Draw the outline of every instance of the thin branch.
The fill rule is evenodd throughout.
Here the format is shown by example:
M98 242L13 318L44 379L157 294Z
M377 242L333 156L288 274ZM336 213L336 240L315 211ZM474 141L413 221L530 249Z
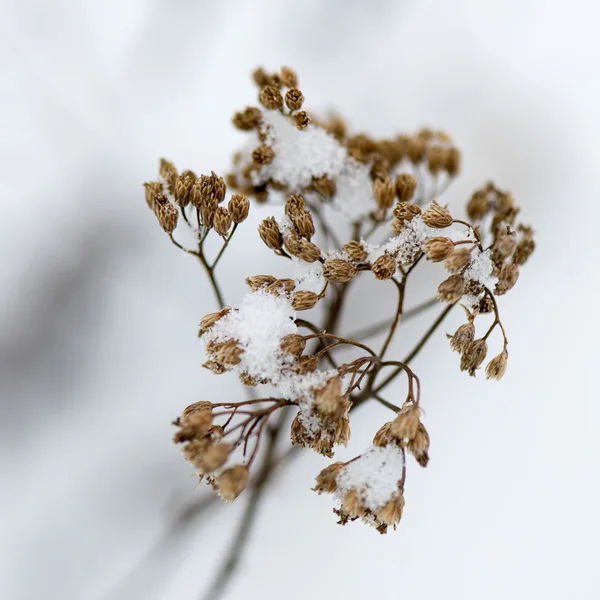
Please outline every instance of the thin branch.
M382 358L387 350L402 316L406 278L405 276L400 284L393 277L392 280L396 286L398 291L398 302L395 316L386 339L379 354L380 358Z

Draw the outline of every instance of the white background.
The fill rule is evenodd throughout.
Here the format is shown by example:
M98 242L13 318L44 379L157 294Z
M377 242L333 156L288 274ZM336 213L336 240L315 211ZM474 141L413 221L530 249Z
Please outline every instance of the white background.
M247 73L259 63L273 69L286 63L298 70L309 109L339 108L355 128L380 135L427 125L449 129L463 151L464 172L445 198L459 211L470 191L490 177L514 193L525 221L535 224L538 247L514 291L500 301L510 341L510 368L500 384L462 375L442 335L462 322L457 311L414 364L423 384L426 423L432 438L430 467L409 466L405 513L399 530L385 537L360 524L337 527L330 500L309 490L325 460L308 452L284 471L266 496L257 527L227 598L421 598L425 599L596 598L599 527L597 345L600 95L597 3L587 1L418 2L346 1L165 2L136 0L3 2L0 22L0 419L0 598L11 600L189 600L200 598L220 560L244 502L219 507L167 536L178 510L203 497L171 442L170 420L192 400L236 398L241 392L235 381L205 372L195 330L200 317L215 306L199 267L169 246L143 202L141 182L154 176L159 155L171 158L179 167L224 172L241 137L228 123L233 112L256 99ZM244 275L267 271L277 262L261 245L251 224L270 213L258 208L222 264L228 302L241 298ZM388 414L367 406L354 415L352 443L338 457L358 454ZM348 328L367 310L391 311L394 296L368 296L365 288L349 309ZM392 350L400 357L427 318L398 336ZM423 278L410 301L425 297L433 280ZM400 381L388 397L403 394Z

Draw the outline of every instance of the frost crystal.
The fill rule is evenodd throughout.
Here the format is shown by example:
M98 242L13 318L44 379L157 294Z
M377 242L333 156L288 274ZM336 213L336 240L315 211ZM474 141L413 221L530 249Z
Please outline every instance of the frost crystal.
M492 281L493 264L491 258L491 253L489 249L482 252L479 248L474 248L472 252L472 259L471 263L464 273L465 280L471 280L476 281L486 286L490 285Z
M361 503L371 511L377 511L398 493L398 487L403 475L404 459L401 449L391 444L383 447L372 446L356 460L350 462L341 470L336 479L337 487L337 494L340 500L351 490L357 490Z

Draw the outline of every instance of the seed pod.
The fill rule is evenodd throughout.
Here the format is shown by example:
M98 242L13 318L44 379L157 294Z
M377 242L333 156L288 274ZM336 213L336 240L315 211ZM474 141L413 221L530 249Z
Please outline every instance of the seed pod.
M201 319L200 324L198 335L201 336L209 330L217 321L230 312L231 309L228 305L221 310L217 312L210 313L206 315Z
M283 99L281 93L277 87L271 85L267 85L262 87L259 93L259 100L262 105L266 108L272 110L281 110L283 106Z
M361 263L367 259L368 254L360 242L353 240L342 246L342 250L349 258L351 260L356 263Z
M224 443L218 443L213 445L209 445L204 451L200 451L196 456L194 456L190 462L197 468L200 473L205 474L211 473L224 465L228 458L231 451L231 445Z
M427 165L428 169L433 175L437 175L442 169L444 165L445 161L445 148L441 146L437 145L433 145L428 148L427 153Z
M460 367L461 371L468 371L471 376L474 376L476 369L484 362L487 352L487 343L483 338L474 341L466 347L461 357Z
M445 268L451 273L456 273L460 272L470 264L471 260L471 250L464 248L456 248L446 259L444 263Z
M450 336L450 346L453 351L461 353L474 341L475 327L474 322L470 321L462 325L458 328L453 336Z
M211 201L217 204L223 201L226 191L226 185L224 179L219 176L218 177L214 171L209 175L201 175L198 179L196 185L199 185L199 202L201 204L207 201Z
M284 211L287 216L291 219L296 215L306 210L306 206L303 196L296 194L298 195L289 195L286 200L284 207Z
M421 214L421 210L420 207L413 203L406 201L401 201L403 202L398 202L394 208L393 213L395 217L401 220L408 221L412 220L416 216Z
M182 208L183 208L189 204L190 200L191 191L196 180L194 177L183 174L176 178L174 188L174 197L177 204Z
M293 117L297 128L301 130L307 127L311 120L306 111L301 110L295 113Z
M304 350L306 345L306 341L302 335L296 334L290 334L283 337L280 343L280 348L283 352L291 354L295 356L301 355Z
M156 196L163 193L163 184L160 182L153 181L144 183L144 189L145 199L147 203L148 207L154 211L155 201Z
M492 248L495 258L503 259L512 255L517 247L517 241L515 233L504 232L497 235Z
M351 434L349 417L343 416L335 421L333 440L335 444L340 445L347 446Z
M294 280L287 278L282 279L278 279L266 286L265 291L268 293L279 295L284 295L288 294L292 292L295 286Z
M527 261L529 257L533 252L535 248L535 243L533 239L527 238L519 242L515 251L514 260L517 264L522 265Z
M215 211L214 220L213 224L215 232L222 237L226 237L232 224L232 220L231 215L228 210L224 207L218 206Z
M377 279L382 280L390 279L396 271L397 267L397 263L395 257L386 252L374 261L371 270Z
M438 296L441 301L449 303L455 303L461 298L464 292L465 286L464 278L458 274L454 274L444 281L438 286Z
M395 183L388 178L386 179L378 179L374 182L373 187L374 196L378 207L383 210L390 208L393 205L396 191Z
M217 479L216 484L217 491L222 499L226 502L233 502L241 493L246 487L249 480L249 471L247 466L243 465L236 465L223 471Z
M443 167L450 176L453 177L457 175L460 169L460 158L461 160L460 152L457 148L452 146L453 147L446 148L444 154Z
M308 241L315 233L315 229L311 213L305 209L304 211L296 213L291 218L292 222L296 228L300 236L305 237Z
M404 504L404 499L401 492L397 497L385 503L383 507L378 510L375 515L376 519L386 526L391 526L395 527L400 521L402 516Z
M301 91L297 88L293 87L286 92L285 97L285 102L287 107L291 110L298 110L301 108L304 101L304 97Z
M264 71L261 66L253 71L252 76L253 80L258 86L262 87L270 84L272 78Z
M226 366L233 366L239 364L241 361L241 356L244 352L244 350L235 339L231 338L224 342L220 342L218 343L212 342L207 345L207 352L216 363Z
M178 175L177 170L173 164L162 157L160 160L159 171L160 176L164 179L168 187L169 193L173 194L174 192L176 180Z
M486 192L479 190L474 192L467 205L467 215L471 221L476 222L482 219L487 214L491 207L491 205L488 199Z
M247 218L249 211L249 202L248 197L244 194L233 194L228 204L228 209L234 223L238 224L242 222Z
M282 84L287 87L292 88L297 86L298 79L297 75L294 70L286 66L282 66L280 72L280 79Z
M255 107L245 107L247 108L243 111L235 113L232 121L235 127L243 131L249 131L254 129L259 125L262 115L261 111Z
M283 244L283 240L277 223L274 217L268 217L262 221L258 228L259 234L262 240L268 248L275 250L281 249Z
M500 271L499 281L496 285L494 290L497 295L502 295L514 287L518 279L520 270L519 269L519 265L515 263L505 263L502 267Z
M377 431L373 439L373 445L382 447L387 445L393 441L395 441L395 439L391 432L391 428L392 422L387 422Z
M201 221L204 226L208 228L212 228L214 224L214 221L218 206L217 202L215 198L210 197L203 200L200 209L200 215Z
M424 245L424 251L428 260L435 262L440 262L447 258L454 250L454 242L450 239L446 237L434 237L427 240Z
M288 370L298 375L303 375L310 372L314 372L316 370L318 363L318 359L313 355L302 355L298 360L288 367Z
M336 479L342 469L346 464L342 462L336 462L324 468L315 479L315 487L311 489L319 494L324 493L334 493L337 489Z
M417 432L420 421L420 411L418 407L413 404L411 404L401 410L401 411L391 423L390 428L390 435L399 443L412 440Z
M262 165L269 164L274 160L275 154L271 147L263 144L253 150L252 155L253 162L258 165Z
M357 275L358 272L356 266L349 262L341 259L327 259L323 266L323 275L328 281L344 283L350 280Z
M423 220L426 225L433 228L445 228L451 225L453 221L452 217L446 207L442 207L434 200L431 205L423 212Z
M415 177L407 173L401 173L396 178L396 194L400 202L407 202L411 200L415 193L417 185Z
M504 375L506 371L507 365L508 353L505 349L503 352L492 359L488 364L486 368L486 378L500 380Z
M430 439L428 433L423 424L419 422L415 436L408 442L408 449L422 467L426 467L429 461L428 451L430 443Z
M169 201L165 195L161 194L157 194L154 198L154 205L153 209L159 223L163 230L167 233L171 233L176 228L178 220L178 211Z
M292 308L298 311L307 310L312 308L316 305L319 300L319 296L315 293L310 291L299 291L294 293L292 297Z
M251 276L245 279L246 284L253 290L259 289L268 285L276 281L276 277L269 275L257 275Z
M320 177L312 177L312 186L315 192L316 192L322 197L327 199L331 198L335 195L336 191L336 184L334 180L326 176Z

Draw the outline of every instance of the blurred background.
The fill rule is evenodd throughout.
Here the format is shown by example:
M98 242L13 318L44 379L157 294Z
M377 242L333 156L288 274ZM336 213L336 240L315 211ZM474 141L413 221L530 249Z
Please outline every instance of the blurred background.
M204 369L196 331L200 317L215 307L200 267L170 245L144 204L141 183L155 176L160 155L196 172L227 171L231 153L244 138L229 124L233 112L256 100L249 73L255 66L296 68L309 110L340 109L355 130L381 135L427 125L448 129L463 152L463 172L444 198L459 212L472 190L490 178L515 194L522 220L535 225L537 249L513 291L499 305L510 340L510 365L500 384L462 374L443 337L463 320L457 310L413 365L423 382L425 422L433 440L429 468L409 467L404 518L397 532L382 536L359 524L336 526L331 499L309 491L326 460L307 451L280 473L264 497L257 525L226 598L418 597L428 599L597 598L599 517L598 448L598 260L600 99L598 5L590 1L372 1L330 0L228 2L129 0L35 2L2 0L0 27L0 255L0 598L10 600L199 600L219 565L243 508L243 501L198 511L209 490L198 487L173 444L171 420L189 403L202 399L225 401L242 394L235 378L216 378ZM270 211L257 208L222 262L221 275L227 300L235 304L244 292L243 276L269 270L276 259L261 245L252 227ZM339 461L358 454L388 415L373 406L353 419L353 441L336 455ZM375 298L363 293L350 308L347 326L357 322L366 307L390 311L394 295ZM397 335L393 350L401 356L416 334L436 313L435 309ZM411 304L430 296L432 281L425 276L411 292ZM402 394L401 380L388 393Z

